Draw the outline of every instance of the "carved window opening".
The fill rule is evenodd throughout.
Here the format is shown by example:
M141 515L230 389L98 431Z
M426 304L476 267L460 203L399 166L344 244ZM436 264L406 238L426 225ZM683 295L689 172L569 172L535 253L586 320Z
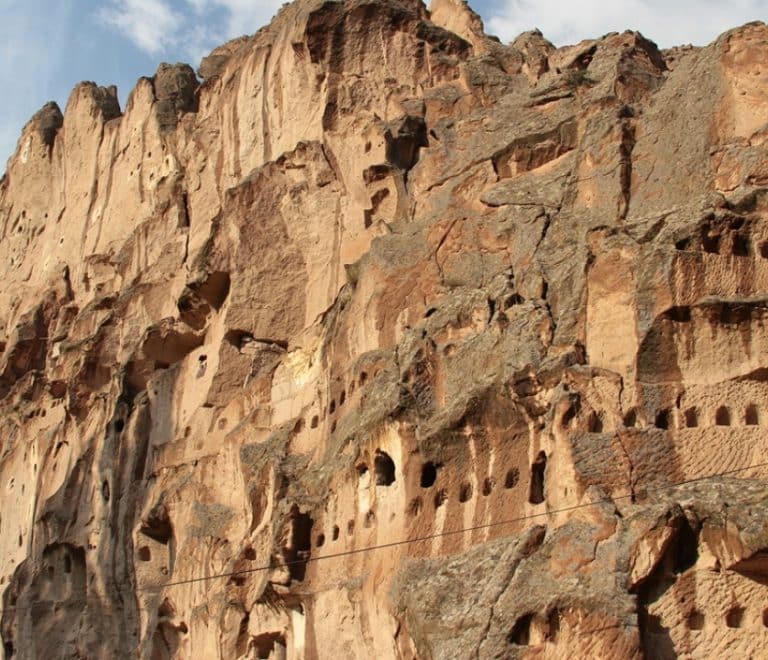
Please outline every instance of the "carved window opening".
M138 549L138 557L140 561L147 562L151 561L151 552L148 546L143 546Z
M459 499L460 503L465 503L472 499L473 492L473 488L472 483L466 482L460 486Z
M731 418L729 408L722 406L717 409L716 413L715 420L716 425L721 426L730 426L731 422Z
M252 643L255 653L255 657L261 659L266 659L274 657L285 657L286 641L283 635L279 633L264 633L253 637Z
M559 610L554 609L549 613L547 624L548 629L546 635L547 640L553 642L556 640L560 631L560 617Z
M396 470L394 462L389 455L384 452L377 450L374 461L375 481L377 486L389 486L395 482L395 474Z
M508 642L515 645L522 646L528 646L530 643L530 631L533 618L533 614L529 613L519 618L515 623L508 637Z
M691 630L702 630L704 627L704 620L705 622L704 614L697 610L693 610L689 615L687 619L687 627Z
M323 546L325 543L325 535L322 533L317 536L316 541L316 545L318 548Z
M698 412L696 408L689 408L684 412L685 418L685 423L686 427L690 428L694 428L698 427Z
M332 534L332 538L334 541L338 540L340 534L340 530L337 524L333 526Z
M602 420L596 411L592 411L588 418L588 431L592 433L601 433L603 430L603 424Z
M702 247L705 252L713 254L718 254L720 249L720 235L704 235L702 238Z
M516 468L511 468L507 473L505 479L505 483L504 485L506 489L511 489L515 487L519 481L519 470Z
M632 407L625 415L623 421L623 425L627 428L632 428L636 427L637 423L637 414L636 410Z
M291 579L301 581L305 579L307 563L311 555L311 544L313 520L307 513L300 512L298 507L294 505L291 511L289 523L289 538L283 549L283 554Z
M768 259L768 241L766 241L761 243L760 248L760 254L762 258Z
M742 628L743 623L745 608L739 606L735 606L728 611L726 615L726 623L727 627L732 628Z
M430 488L435 484L437 477L437 467L433 462L428 462L422 465L420 481L420 486L423 488Z
M748 237L741 234L733 234L732 252L734 256L745 257L750 255L750 243Z
M754 403L747 406L745 413L745 424L751 426L755 426L759 424L759 415L757 407Z
M529 497L530 504L539 504L545 502L545 476L547 457L545 452L541 451L532 465L531 470L531 477Z
M669 429L671 417L671 412L669 409L665 409L658 412L656 416L655 422L655 426L660 429Z
M319 423L319 417L318 415L314 415L311 420L310 428L315 429L318 427Z
M698 547L698 534L689 523L687 519L683 519L679 531L670 549L672 560L672 567L674 574L679 575L695 566L699 558Z

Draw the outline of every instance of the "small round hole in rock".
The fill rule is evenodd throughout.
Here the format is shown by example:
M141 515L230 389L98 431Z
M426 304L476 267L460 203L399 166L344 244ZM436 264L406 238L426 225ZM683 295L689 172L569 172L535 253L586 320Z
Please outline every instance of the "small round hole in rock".
M437 466L431 462L426 462L422 467L420 481L420 486L423 488L427 488L431 487L435 484L437 476Z
M466 482L461 485L459 495L459 500L461 503L465 503L472 499L473 492L473 488L471 483Z
M340 530L338 526L339 525L334 525L332 531L332 538L334 541L338 540L340 534Z
M311 422L310 427L313 429L317 428L319 424L319 419L318 415L314 415L311 420Z
M324 545L325 541L325 535L323 534L319 534L316 539L316 545L317 547L321 547Z

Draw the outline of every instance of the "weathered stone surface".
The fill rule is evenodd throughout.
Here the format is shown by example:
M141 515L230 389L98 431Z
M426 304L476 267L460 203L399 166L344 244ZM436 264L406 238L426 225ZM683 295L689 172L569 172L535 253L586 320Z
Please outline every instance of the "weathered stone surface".
M161 64L154 77L141 79L121 112L114 89L83 82L74 89L64 113L49 103L26 126L0 186L0 629L6 658L254 658L763 657L768 647L768 467L768 331L768 27L758 22L730 31L705 48L659 49L631 31L558 49L534 31L505 46L484 34L480 19L460 0L435 0L430 12L417 0L301 0L282 9L268 28L215 49L199 68Z

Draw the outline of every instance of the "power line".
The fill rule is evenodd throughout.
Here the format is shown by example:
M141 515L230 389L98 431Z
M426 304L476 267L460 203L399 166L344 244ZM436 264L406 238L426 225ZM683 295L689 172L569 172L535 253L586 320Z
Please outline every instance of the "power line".
M454 530L444 531L411 539L407 539L335 553L284 562L281 566L301 565L328 559L332 559L422 542L442 537L461 534L503 525L511 524L537 518L546 517L554 514L568 512L601 504L612 503L618 500L631 499L634 495L629 494L615 497L608 497L593 501L504 520ZM270 565L213 575L186 579L167 583L161 586L142 587L139 591L154 591L170 587L229 577L235 577L277 568ZM761 467L768 467L768 461L719 473L699 477L653 488L646 488L644 492L652 492L690 484L705 480L737 473Z
M334 559L433 540L438 538L456 535L546 517L560 513L565 513L603 504L611 504L617 501L635 498L634 493L604 498L570 506L469 527L439 532L411 539L406 539L318 556L284 562L278 566L268 565L206 576L202 576L169 582L162 585L139 587L137 592L159 591L170 587L187 585L219 579L237 577L284 567L303 565L323 560ZM697 477L661 486L645 488L644 493L657 492L712 479L768 466L768 461L739 468ZM4 611L30 609L36 605L50 604L50 601L39 601L22 606L11 606L4 608Z

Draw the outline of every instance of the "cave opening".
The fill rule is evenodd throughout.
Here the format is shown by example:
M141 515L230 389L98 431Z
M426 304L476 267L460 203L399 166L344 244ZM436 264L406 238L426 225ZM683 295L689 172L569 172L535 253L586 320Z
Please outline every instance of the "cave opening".
M745 414L745 424L751 426L755 426L759 424L759 415L757 407L755 404L749 404L746 409Z
M292 580L303 581L306 574L307 563L311 555L311 549L312 529L314 522L308 514L300 511L297 506L293 505L290 515L289 526L289 538L283 549L283 554Z
M531 467L531 476L529 496L529 502L532 504L539 504L545 502L545 474L547 461L547 457L545 451L540 451L537 457Z
M377 486L389 486L396 481L395 476L396 471L395 464L391 457L381 450L377 450L374 460L375 482Z
M738 606L734 606L727 612L726 617L726 623L727 627L732 628L742 628L743 623L745 608Z
M430 488L435 484L437 477L437 466L431 462L426 462L422 466L420 481L420 486L423 488Z
M508 642L515 645L522 646L528 646L530 643L530 631L533 618L533 614L529 613L519 618L515 623L508 637Z
M721 426L730 426L731 422L731 418L729 408L722 406L717 409L716 413L715 420L716 425Z
M668 409L664 409L657 413L655 421L655 425L657 428L666 430L669 429L671 416L671 411Z

